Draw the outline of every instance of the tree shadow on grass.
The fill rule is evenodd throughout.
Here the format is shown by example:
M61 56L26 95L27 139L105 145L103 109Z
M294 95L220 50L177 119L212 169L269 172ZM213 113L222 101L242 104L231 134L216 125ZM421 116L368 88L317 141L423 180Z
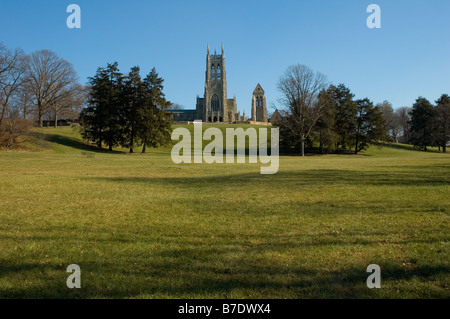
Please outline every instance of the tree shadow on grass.
M0 298L123 298L152 297L191 298L198 297L231 298L233 293L260 298L363 298L449 298L448 284L439 280L450 275L444 253L430 265L423 260L404 260L410 263L406 268L400 260L393 259L377 261L377 254L360 259L350 260L345 267L330 266L335 258L337 262L343 262L342 257L313 258L306 266L295 261L290 263L270 256L281 256L288 257L306 250L319 251L331 249L336 252L347 250L346 245L356 245L354 237L361 234L349 234L347 241L341 242L327 236L319 238L315 235L300 238L294 234L243 235L239 238L227 233L217 234L213 240L209 234L137 233L131 229L107 238L108 230L101 232L94 228L84 229L83 239L70 237L71 226L57 226L55 231L61 234L56 242L47 228L35 229L43 237L18 239L10 235L17 243L53 240L40 256L24 261L11 255L0 260L0 281L7 284L0 285ZM365 268L372 263L379 263L382 271L382 290L369 290L366 285L368 274ZM66 267L74 262L81 267L81 289L68 289L65 280L70 274L66 272ZM381 244L376 238L364 244L369 252ZM399 245L398 240L383 241L383 245ZM52 258L57 258L58 262L47 259L46 253ZM378 236L384 233L364 233ZM419 238L417 243L428 244ZM95 241L96 247L86 244ZM435 238L434 243L442 242L439 238ZM412 240L402 244L416 243ZM137 249L129 249L131 244Z
M29 284L21 286L0 287L0 298L128 298L160 296L169 296L173 298L187 298L201 295L205 298L212 296L222 298L230 298L233 292L238 292L242 295L254 295L260 298L272 298L276 296L292 298L379 298L388 296L392 298L449 298L448 286L439 283L439 278L450 275L450 269L440 264L431 266L423 265L412 268L403 268L399 265L381 263L382 275L382 286L386 284L391 287L389 292L383 291L384 295L378 295L376 290L367 289L366 280L369 275L366 271L367 264L360 267L356 265L337 270L323 270L321 265L312 265L308 267L293 265L284 265L268 260L264 263L259 260L253 260L249 257L230 257L229 252L225 245L214 251L202 252L202 247L194 248L169 248L154 252L145 259L127 255L128 261L117 260L125 256L117 256L110 260L100 259L80 262L82 283L82 289L67 289L66 280L69 275L66 271L67 265L52 263L29 263L14 265L0 260L1 278L21 279ZM434 285L435 289L426 292L406 282L418 281ZM277 246L269 245L271 251Z
M84 142L77 138L70 137L62 135L56 134L48 134L33 132L31 132L30 135L36 138L42 139L47 141L53 143L79 150L99 153L122 154L124 152L116 151L111 152L105 149L101 149L96 146Z
M400 150L410 151L426 153L431 153L446 154L436 149L431 147L428 147L427 151L424 150L413 146L413 145L404 144L390 143L385 143L387 144L383 144L382 147L390 148Z
M401 171L390 170L385 172L379 171L368 171L323 169L288 171L282 171L272 175L262 175L255 173L232 174L228 175L173 177L97 177L92 179L100 181L106 181L124 183L139 183L187 185L191 188L200 187L216 187L217 183L225 185L239 184L245 186L254 187L261 184L254 183L269 183L272 187L301 186L309 187L331 185L347 185L352 186L356 185L373 186L423 186L450 185L450 176L447 174L450 169L450 165L440 165L438 166L427 166L407 167Z
M76 149L90 151L98 151L99 149L91 145L84 143L78 139L60 135L56 134L47 134L47 140L51 142Z

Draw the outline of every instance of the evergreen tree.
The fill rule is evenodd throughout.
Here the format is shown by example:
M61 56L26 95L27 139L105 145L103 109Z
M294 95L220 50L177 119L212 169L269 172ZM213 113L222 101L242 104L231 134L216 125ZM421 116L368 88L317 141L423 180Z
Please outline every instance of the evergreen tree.
M172 120L171 115L162 111L170 107L171 103L165 99L165 95L163 92L163 84L164 80L160 78L154 67L148 76L144 79L143 83L145 90L145 100L144 107L139 110L140 120L138 135L143 144L142 153L145 153L147 147L156 147L167 144L171 140L170 135Z
M144 108L146 100L145 95L145 87L139 73L141 68L137 67L133 67L124 81L124 84L122 92L123 108L123 116L125 124L124 127L124 141L123 146L129 148L131 154L134 152L134 148L138 143L138 136L139 130L142 120L140 110Z
M335 131L335 105L332 96L331 86L328 90L324 90L319 94L318 103L323 105L322 113L313 130L313 134L312 135L315 140L319 142L319 147L321 155L324 153L324 147L326 147L328 152L330 152L334 150L339 137Z
M166 144L170 141L170 133L172 121L170 114L162 112L172 104L166 100L163 91L163 79L158 76L155 69L142 81L139 67L133 67L125 78L118 70L118 63L108 64L107 68L99 68L95 76L90 79L90 88L88 105L81 114L82 133L83 139L95 142L100 148L104 142L112 152L114 146L128 147L133 154L135 146L143 145L143 154L148 146L155 147Z
M436 102L436 106L435 108L433 126L434 138L438 146L443 148L443 152L446 153L447 147L448 142L449 144L450 138L450 98L448 94L443 94Z
M413 145L421 149L427 150L427 146L431 146L433 143L433 114L434 112L432 104L426 99L420 96L416 101L412 108L411 115L411 140Z
M372 144L379 144L380 140L385 140L387 136L383 115L379 108L376 108L370 100L366 98L366 99L357 100L355 103L357 107L356 128L354 136L355 146L355 154L365 149Z
M105 137L104 131L107 125L106 116L106 108L108 80L107 74L105 68L98 68L95 76L89 79L89 96L87 106L80 114L80 122L82 126L81 132L83 139L96 143L99 148L101 148Z
M118 69L118 63L107 64L107 68L99 68L95 76L89 79L90 87L88 106L81 114L82 134L84 139L94 142L100 147L105 142L111 152L115 146L122 145L124 140L123 131L123 108L121 91L122 87L123 76Z
M349 88L345 87L345 85L341 84L336 87L335 86L331 86L329 91L334 101L335 109L335 131L339 137L339 141L337 144L343 146L341 147L345 149L354 143L352 139L357 126L357 121L356 119L358 110L356 104L353 100L354 96L351 92Z

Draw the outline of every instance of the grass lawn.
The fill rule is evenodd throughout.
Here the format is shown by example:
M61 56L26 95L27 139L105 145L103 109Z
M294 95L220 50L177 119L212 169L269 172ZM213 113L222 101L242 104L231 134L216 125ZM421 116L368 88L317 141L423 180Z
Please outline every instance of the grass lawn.
M90 149L71 128L36 130L47 142L36 138L30 145L35 152L0 152L0 298L450 298L450 155L415 151L400 146L369 149L364 156L340 156L280 157L280 171L275 175L260 175L260 164L172 164L169 147L150 151L148 155L95 153L95 159L80 154ZM82 289L71 289L66 287L67 267L70 263L81 266ZM381 267L382 289L367 289L368 264L377 264Z

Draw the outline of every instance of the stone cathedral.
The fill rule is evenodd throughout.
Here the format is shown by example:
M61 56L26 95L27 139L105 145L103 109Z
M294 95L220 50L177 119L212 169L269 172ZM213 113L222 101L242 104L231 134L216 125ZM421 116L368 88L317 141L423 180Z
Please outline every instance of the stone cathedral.
M203 122L232 122L237 120L237 111L236 96L232 99L227 99L227 85L225 63L225 58L223 46L220 55L215 52L211 56L208 45L207 51L204 94L204 98L197 97L197 103L196 107L197 113L197 118L203 120Z
M179 122L190 122L196 120L201 120L204 122L224 122L228 123L249 122L261 122L268 123L266 101L263 90L260 84L257 85L253 93L251 108L252 112L250 120L246 118L245 113L241 116L237 109L236 96L232 99L228 99L227 94L227 86L224 49L222 44L221 55L216 52L210 53L209 44L207 49L204 93L203 97L197 96L196 106L196 110L169 110L168 112L172 113L174 121Z

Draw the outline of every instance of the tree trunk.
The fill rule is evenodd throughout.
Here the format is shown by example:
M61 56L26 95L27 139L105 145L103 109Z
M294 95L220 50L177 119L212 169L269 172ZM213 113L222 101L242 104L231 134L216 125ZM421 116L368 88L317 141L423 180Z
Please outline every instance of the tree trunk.
M304 157L305 156L304 149L305 140L303 138L300 143L300 156Z
M5 116L6 111L6 107L4 106L2 110L2 112L0 118L0 128L2 124Z
M322 134L322 130L320 130L319 137L319 144L320 154L323 155L323 141Z
M134 153L134 134L132 130L131 134L130 143L130 152L131 154Z
M142 150L142 154L145 154L146 153L146 149L147 145L146 146L146 141L144 141Z
M108 143L109 147L109 151L111 152L113 151L112 134L112 128L110 124L109 129L109 135L108 133L109 138Z
M446 153L447 148L446 147L446 141L443 146L443 153Z
M54 118L54 127L57 128L58 124L57 125L58 118L57 114L55 111Z
M42 129L43 125L43 114L41 102L39 100L37 107L38 105L38 111L39 127L41 127Z

